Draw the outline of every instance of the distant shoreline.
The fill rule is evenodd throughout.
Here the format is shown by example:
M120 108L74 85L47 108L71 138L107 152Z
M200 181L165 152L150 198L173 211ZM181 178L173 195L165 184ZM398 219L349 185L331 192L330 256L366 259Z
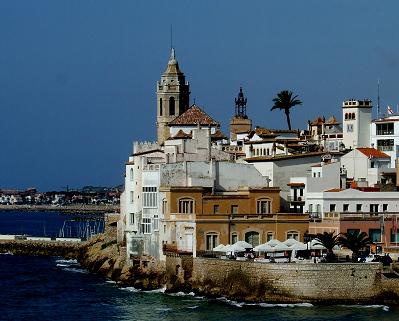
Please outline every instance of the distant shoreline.
M46 205L0 205L0 211L34 211L55 212L74 213L78 212L82 213L91 213L89 212L104 213L119 212L119 205L88 205L84 204L84 205L77 204L75 205L66 205L62 206Z

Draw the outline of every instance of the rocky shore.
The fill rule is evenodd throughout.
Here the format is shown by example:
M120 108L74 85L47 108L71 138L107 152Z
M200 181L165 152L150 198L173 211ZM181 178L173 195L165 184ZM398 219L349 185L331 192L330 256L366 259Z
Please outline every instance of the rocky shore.
M168 253L165 265L156 262L153 258L144 256L132 258L132 264L127 264L126 249L117 243L114 229L81 243L47 241L0 241L0 252L8 252L17 255L31 255L60 256L77 259L81 266L92 272L115 281L121 286L132 286L138 289L151 290L166 287L167 292L192 292L210 297L225 297L236 301L288 303L309 302L320 304L338 303L343 304L399 304L399 278L395 277L392 272L386 274L381 265L372 265L355 263L338 265L328 264L265 264L253 262L241 262L201 258Z

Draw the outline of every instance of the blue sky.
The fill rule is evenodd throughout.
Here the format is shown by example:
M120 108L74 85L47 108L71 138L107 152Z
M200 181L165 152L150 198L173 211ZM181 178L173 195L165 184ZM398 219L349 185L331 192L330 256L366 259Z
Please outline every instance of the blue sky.
M24 0L1 0L0 5L0 135L1 139L0 164L0 188L22 188L33 186L41 190L61 189L66 185L76 188L86 185L116 185L123 182L124 164L130 154L133 140L155 140L155 85L166 66L170 49L170 25L173 24L173 41L180 65L191 85L191 98L215 119L221 122L225 133L234 109L234 99L241 84L248 99L248 113L254 125L276 128L287 128L284 114L279 111L270 112L273 98L279 90L288 89L299 95L304 104L292 110L293 128L305 128L307 120L320 115L341 117L340 104L347 98L369 98L376 102L378 77L381 83L381 109L398 104L399 44L398 39L399 21L397 17L399 6L398 1L318 1L224 1L218 0L182 1Z

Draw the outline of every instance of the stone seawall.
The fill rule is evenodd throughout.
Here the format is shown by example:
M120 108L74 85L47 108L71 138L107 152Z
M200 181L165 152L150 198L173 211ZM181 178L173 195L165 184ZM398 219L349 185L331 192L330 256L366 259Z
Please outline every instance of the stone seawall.
M80 255L81 251L81 244L73 242L46 241L39 241L17 240L7 240L5 241L0 241L0 253L12 253L16 255L27 255L50 256L61 256L67 258L76 258Z
M185 265L189 271L180 271L183 263L176 258L172 260L168 256L167 270L168 280L177 279L176 286L168 285L168 289L177 290L178 285L183 289L190 289L196 293L214 297L223 296L234 300L258 302L303 302L352 304L357 303L398 303L399 285L398 279L390 279L384 276L382 266L378 264L351 263L315 264L311 263L305 264L280 264L260 263L247 261L243 262L204 258L193 258L191 267ZM175 270L175 277L169 277L169 273L173 273L173 264L179 265ZM185 278L185 284L181 285L184 273L191 275L190 279Z

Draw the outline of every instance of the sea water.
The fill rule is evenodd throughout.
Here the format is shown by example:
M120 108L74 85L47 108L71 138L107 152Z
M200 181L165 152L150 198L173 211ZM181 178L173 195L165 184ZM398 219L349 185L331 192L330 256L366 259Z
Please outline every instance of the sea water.
M225 298L209 299L190 293L167 294L163 289L152 291L140 291L132 287L122 288L113 282L97 275L92 274L81 268L77 261L56 257L18 256L3 253L0 257L0 320L69 320L73 321L90 320L243 320L399 320L399 310L396 306L374 305L342 305L320 306L307 303L299 304L271 304L266 302L258 304L252 304L232 301Z

